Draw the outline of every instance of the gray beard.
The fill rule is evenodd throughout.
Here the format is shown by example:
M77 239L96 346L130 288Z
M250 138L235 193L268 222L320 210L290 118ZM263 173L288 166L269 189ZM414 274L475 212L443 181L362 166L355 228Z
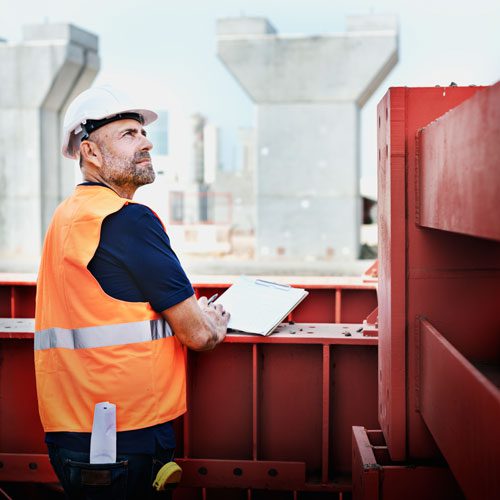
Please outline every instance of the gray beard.
M136 162L149 158L149 154L140 153L136 153L133 160L126 158L114 156L107 151L102 150L105 169L104 167L102 174L106 181L108 181L118 186L122 186L129 185L138 187L152 183L155 179L155 173L151 164L138 166Z

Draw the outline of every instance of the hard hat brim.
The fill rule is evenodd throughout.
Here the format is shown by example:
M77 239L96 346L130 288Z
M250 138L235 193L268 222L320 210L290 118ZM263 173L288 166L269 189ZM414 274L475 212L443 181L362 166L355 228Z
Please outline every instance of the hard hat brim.
M81 124L80 122L68 125L69 129L74 131L71 133L66 135L65 140L62 146L62 153L66 158L73 159L78 159L79 146L84 133L84 131L74 132ZM135 108L133 109L124 109L119 111L119 113L136 113L141 115L144 119L144 126L146 126L157 120L158 116L154 111L141 108ZM97 120L101 120L116 114L118 113L109 114L105 113L90 113L87 119Z

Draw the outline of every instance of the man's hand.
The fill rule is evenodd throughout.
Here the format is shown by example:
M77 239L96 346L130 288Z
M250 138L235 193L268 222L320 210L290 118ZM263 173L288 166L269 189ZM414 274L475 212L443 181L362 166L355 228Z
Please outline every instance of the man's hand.
M188 347L194 350L208 350L213 349L216 345L224 340L227 330L227 324L231 315L223 309L221 304L208 304L207 297L202 297L198 300L193 296L180 303L163 311L161 314L168 322L174 333L181 342Z
M208 304L208 299L204 296L198 299L198 304L203 313L212 321L215 327L216 332L219 339L217 343L221 342L225 338L227 331L227 325L230 318L230 314L225 310L221 304Z

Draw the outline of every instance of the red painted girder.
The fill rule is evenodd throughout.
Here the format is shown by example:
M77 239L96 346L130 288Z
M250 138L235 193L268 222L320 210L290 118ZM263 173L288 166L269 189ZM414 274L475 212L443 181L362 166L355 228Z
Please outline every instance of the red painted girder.
M365 322L372 325L376 325L378 322L378 305L366 318Z
M364 428L354 426L353 431L352 449L353 463L352 471L353 481L353 500L419 500L423 499L430 500L463 500L463 495L447 466L431 466L420 463L395 463L390 460L387 449L380 431L369 431Z
M337 476L327 483L319 482L306 482L305 471L305 462L280 461L248 460L189 459L175 459L183 471L180 487L199 488L236 488L240 489L297 490L313 492L351 492L351 486L350 476Z
M444 251L442 247L435 248L426 241L429 231L424 232L415 222L415 200L417 188L416 175L416 135L419 130L481 90L481 87L452 87L448 88L391 88L379 104L377 111L378 119L378 165L379 259L380 263L378 292L379 324L379 419L392 459L397 460L431 458L439 453L419 413L415 411L415 316L421 313L415 305L419 296L414 293L418 283L409 278L416 268L429 268L428 260L432 257L441 266L441 261L435 256L442 256ZM435 304L431 293L427 293L425 304ZM445 313L445 306L439 309Z
M0 338L33 339L34 335L34 319L19 318L0 318Z
M468 499L500 498L500 391L496 385L472 364L456 349L426 320L420 320L420 370L418 387L421 415ZM490 379L498 378L500 368L496 365L496 371L491 367Z
M419 163L416 167L420 169L419 192L416 209L417 222L426 227L455 232L473 236L500 240L500 224L498 218L498 208L500 200L500 82L493 86L479 91L473 96L421 130L419 138Z
M264 279L307 289L337 289L356 290L360 289L371 290L376 290L376 281L367 282L363 277L331 276L262 276ZM191 280L195 288L210 288L227 288L240 276L226 275L219 275L217 276L193 276ZM2 276L0 273L0 283ZM257 275L253 277L261 277Z
M378 280L379 266L379 262L377 258L367 269L363 274L362 278L364 282L377 282Z
M0 482L19 482L42 483L57 483L58 480L52 468L47 454L18 454L0 453Z
M393 460L403 460L406 456L406 361L405 316L406 307L405 276L405 217L406 201L405 197L406 181L405 167L406 121L406 88L391 88L380 102L377 109L378 121L378 225L379 257L378 317L379 335L379 420Z
M222 487L227 488L288 489L296 489L303 488L305 484L305 462L233 460L203 459L176 459L183 471L181 486L212 488Z
M379 475L381 468L378 464L371 445L364 427L356 426L352 426L352 482L353 500L379 500Z
M294 324L283 323L269 336L264 336L245 334L231 333L226 336L225 342L232 343L271 344L312 344L335 345L377 345L378 341L377 337L365 337L362 330L363 324L309 323L292 323Z
M361 330L363 325L359 324L297 323L289 324L283 322L271 336L264 337L257 335L231 333L226 336L225 343L237 343L260 344L266 343L291 344L314 344L337 345L378 345L378 338L367 338ZM0 318L0 338L11 338L32 340L34 336L34 321L30 319L22 319Z
M381 482L380 495L383 500L462 500L465 498L448 467L428 466L416 465L410 466L398 465L396 466L384 466L382 473L383 479ZM493 497L482 497L488 499Z

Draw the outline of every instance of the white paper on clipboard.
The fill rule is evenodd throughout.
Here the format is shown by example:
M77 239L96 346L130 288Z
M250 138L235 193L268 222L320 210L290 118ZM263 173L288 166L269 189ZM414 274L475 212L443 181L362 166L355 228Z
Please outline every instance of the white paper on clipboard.
M220 296L215 302L221 304L231 315L228 328L254 334L269 335L308 294L306 290L264 280L241 276L235 281L233 285Z

